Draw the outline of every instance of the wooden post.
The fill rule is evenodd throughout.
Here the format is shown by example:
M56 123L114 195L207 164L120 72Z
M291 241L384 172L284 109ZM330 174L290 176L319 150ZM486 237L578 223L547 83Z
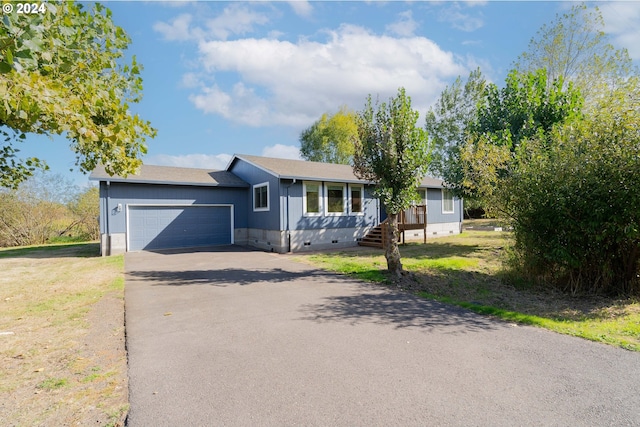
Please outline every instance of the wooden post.
M426 244L427 226L427 218L426 205L422 207L423 211L423 221L424 225L423 234L423 244Z

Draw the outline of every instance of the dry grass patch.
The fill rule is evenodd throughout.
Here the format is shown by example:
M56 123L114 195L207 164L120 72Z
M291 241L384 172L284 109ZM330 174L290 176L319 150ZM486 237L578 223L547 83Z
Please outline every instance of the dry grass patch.
M128 406L125 345L124 340L124 290L123 257L98 257L98 244L76 244L0 250L0 267L3 273L0 280L0 419L14 426L53 425L122 425Z

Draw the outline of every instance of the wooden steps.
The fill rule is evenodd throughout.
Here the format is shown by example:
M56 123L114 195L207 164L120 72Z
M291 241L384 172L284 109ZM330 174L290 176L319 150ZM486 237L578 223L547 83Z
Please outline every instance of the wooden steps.
M363 246L381 248L383 247L383 235L382 224L379 224L367 233L358 243L358 245Z

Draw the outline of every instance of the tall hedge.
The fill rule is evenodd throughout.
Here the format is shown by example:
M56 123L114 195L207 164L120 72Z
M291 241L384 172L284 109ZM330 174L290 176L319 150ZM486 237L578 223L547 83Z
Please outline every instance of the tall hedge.
M516 266L528 275L552 283L571 293L596 293L631 294L640 292L640 92L637 80L630 80L627 85L601 101L583 120L567 124L554 131L551 137L552 143L534 140L522 145L517 152L517 161L504 189L503 206L510 214L514 228Z

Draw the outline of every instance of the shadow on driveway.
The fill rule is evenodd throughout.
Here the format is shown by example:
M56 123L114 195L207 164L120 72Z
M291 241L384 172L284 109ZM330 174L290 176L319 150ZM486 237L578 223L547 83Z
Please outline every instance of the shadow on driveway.
M450 332L461 333L495 329L502 323L490 318L479 316L466 310L432 301L425 300L409 294L398 292L364 292L356 295L346 295L326 297L322 304L308 304L301 307L300 311L306 315L299 320L309 320L320 323L331 322L347 322L353 325L360 323L370 323L392 325L396 328L425 328L431 330L445 326L456 327Z
M289 271L281 268L265 269L254 269L225 268L221 269L166 271L128 271L129 280L137 280L150 283L154 286L179 286L204 285L224 287L235 285L243 286L266 282L273 283L282 283L300 280L312 277L326 281L333 282L339 280L336 275L321 270Z

